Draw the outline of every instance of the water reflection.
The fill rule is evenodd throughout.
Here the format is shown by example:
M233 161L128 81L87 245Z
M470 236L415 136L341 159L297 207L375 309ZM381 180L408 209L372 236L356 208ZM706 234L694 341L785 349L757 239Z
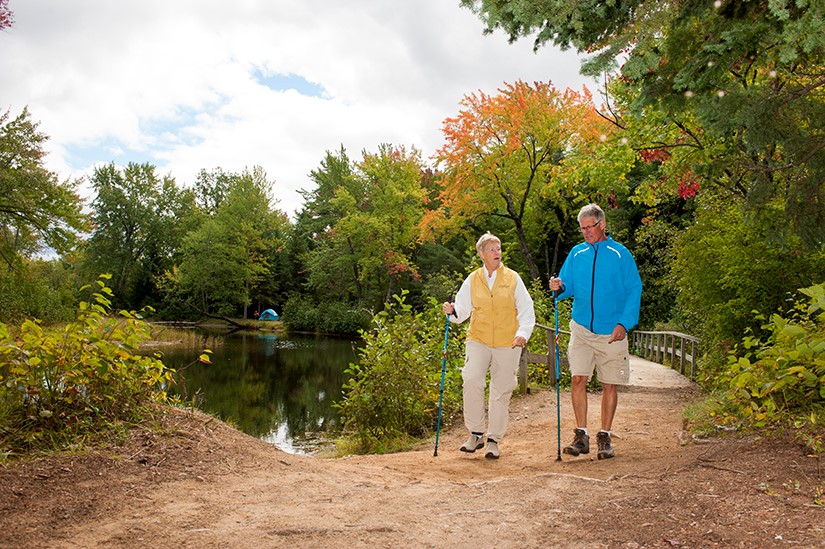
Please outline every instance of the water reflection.
M339 428L339 416L333 405L341 396L341 388L346 378L343 370L357 358L353 342L343 339L334 339L308 336L247 333L222 334L198 332L196 336L162 350L164 363L178 370L178 386L169 391L188 400L197 394L196 403L200 409L218 417L242 431L272 443L285 451L295 453L311 453ZM212 349L211 365L200 364L196 359L204 348Z

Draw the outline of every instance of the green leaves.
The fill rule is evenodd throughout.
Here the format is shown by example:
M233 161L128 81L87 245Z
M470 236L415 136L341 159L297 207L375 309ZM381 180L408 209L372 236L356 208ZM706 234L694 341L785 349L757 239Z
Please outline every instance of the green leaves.
M116 422L137 420L151 401L165 399L165 386L172 382L171 371L157 358L138 354L138 345L150 337L149 327L131 311L116 317L110 316L112 291L104 284L105 274L93 286L87 286L89 297L79 305L76 320L59 330L46 330L34 321L24 321L14 337L3 323L0 327L0 430L9 434L4 439L0 454L56 449L71 443L75 437L104 436Z
M356 443L357 451L365 453L385 451L398 442L428 435L436 426L441 366L443 359L445 319L436 302L432 300L426 312L416 314L405 301L406 291L395 297L395 303L387 305L387 309L373 316L373 328L364 334L364 346L361 350L358 364L351 364L347 372L351 377L344 387L345 395L339 406L347 433ZM460 407L460 368L463 354L455 326L449 341L447 378L445 386L442 416L445 426Z
M794 419L797 428L809 430L809 444L820 448L823 442L820 427L823 420L822 414L825 409L825 317L810 314L811 306L825 289L824 282L799 291L804 295L814 296L807 303L800 301L786 314L773 314L765 327L770 335L763 344L749 346L753 351L739 357L731 352L728 365L729 386L727 404L728 422L737 418L759 427Z
M8 111L0 114L0 256L11 267L15 262L15 258L29 257L49 246L59 252L68 251L77 243L78 238L89 229L87 216L82 213L82 201L76 192L77 182L59 183L56 174L47 170L43 161L45 154L43 147L47 137L38 130L38 124L32 122L28 110L24 109L20 115L12 119Z

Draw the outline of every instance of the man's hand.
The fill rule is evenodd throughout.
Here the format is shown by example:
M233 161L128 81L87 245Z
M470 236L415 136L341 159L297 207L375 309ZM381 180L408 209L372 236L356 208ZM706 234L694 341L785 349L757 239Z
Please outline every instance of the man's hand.
M511 347L511 348L520 347L525 347L526 343L526 339L524 337L520 336L516 336Z
M608 341L609 344L615 341L619 341L624 340L627 334L626 330L623 325L617 324L613 330L611 336Z

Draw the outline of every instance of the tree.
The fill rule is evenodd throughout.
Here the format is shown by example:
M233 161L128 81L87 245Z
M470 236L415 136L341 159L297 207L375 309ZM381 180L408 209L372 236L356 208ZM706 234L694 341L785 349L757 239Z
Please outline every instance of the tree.
M90 181L97 194L92 203L95 228L86 246L85 269L90 273L111 273L116 298L130 307L138 308L157 298L156 278L173 264L175 254L183 237L189 231L194 202L191 191L180 189L171 176L160 178L155 174L155 167L147 163L143 164L130 163L121 170L113 164L96 167Z
M345 299L379 308L397 290L402 280L419 276L411 258L416 246L417 226L423 214L424 192L421 184L424 171L419 151L383 144L375 154L364 151L361 162L352 165L343 150L336 156L328 153L320 170L312 172L318 186L299 219L298 227L306 235L311 235L309 250L303 257L307 272L307 283L321 299Z
M249 305L255 300L270 303L279 294L278 281L272 277L272 265L280 260L289 223L286 215L274 208L273 185L262 168L256 167L238 174L225 174L219 168L212 173L218 175L222 190L217 194L205 193L203 189L196 190L196 195L214 197L203 205L209 206L210 211L202 212L206 220L199 228L189 233L183 241L178 267L167 272L165 287L170 294L180 296L205 314L234 315L239 312L245 317ZM208 182L202 170L199 182Z
M42 162L46 153L42 146L48 138L38 130L38 124L31 121L29 111L25 108L20 115L12 120L8 111L0 115L0 257L11 268L22 257L29 257L48 248L62 254L73 248L82 234L89 229L88 219L82 212L82 200L76 192L77 182L58 183L56 174L47 170Z
M0 30L11 27L14 24L13 13L8 6L9 0L0 0Z
M520 80L514 84L506 84L494 97L481 92L465 96L461 103L463 108L455 118L448 118L444 123L445 144L436 154L443 173L443 190L438 199L440 207L430 211L422 224L425 239L444 231L460 229L469 224L489 227L491 221L502 219L512 224L523 256L533 279L538 279L540 275L534 251L528 240L528 230L525 226L525 217L536 211L538 197L544 187L554 185L554 173L566 157L597 143L610 128L597 114L588 91L578 92L569 89L561 93L549 83L526 84Z
M569 0L542 4L525 0L462 0L461 4L474 10L486 22L488 31L502 27L512 40L536 32L535 48L549 42L594 54L583 66L583 73L597 74L621 64L621 76L637 90L630 107L638 113L649 106L675 123L693 117L701 131L687 138L703 135L714 145L713 155L701 155L705 163L693 165L694 172L738 197L752 221L762 221L777 197L784 203L783 214L794 221L785 230L802 236L809 245L821 246L825 239L825 127L809 121L825 119L825 3L783 0L759 2L733 0L672 2ZM671 192L678 192L680 179L667 180ZM663 142L661 146L682 146L677 142Z

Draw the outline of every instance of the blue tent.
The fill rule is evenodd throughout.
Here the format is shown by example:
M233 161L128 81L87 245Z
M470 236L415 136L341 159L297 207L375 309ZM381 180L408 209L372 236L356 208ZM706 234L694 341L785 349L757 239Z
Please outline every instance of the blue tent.
M259 320L270 321L275 321L279 320L279 315L272 309L266 309L259 315Z

